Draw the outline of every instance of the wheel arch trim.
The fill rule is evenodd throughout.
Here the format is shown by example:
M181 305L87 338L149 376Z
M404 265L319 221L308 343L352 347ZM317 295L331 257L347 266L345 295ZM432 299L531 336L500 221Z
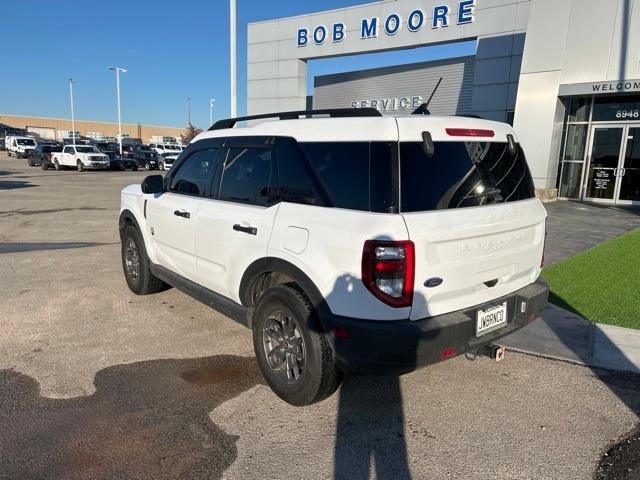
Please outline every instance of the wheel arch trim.
M300 268L288 261L277 257L265 257L256 260L247 267L242 277L239 288L239 297L242 304L246 307L251 307L252 301L251 296L252 286L260 275L271 272L276 272L284 274L291 278L299 286L309 299L317 310L323 312L331 312L324 298L319 289L311 279Z

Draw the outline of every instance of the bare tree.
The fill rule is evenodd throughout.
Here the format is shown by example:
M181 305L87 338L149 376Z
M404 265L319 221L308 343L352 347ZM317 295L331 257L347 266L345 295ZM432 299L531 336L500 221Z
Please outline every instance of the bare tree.
M190 123L189 123L184 134L181 135L182 143L184 145L186 145L190 143L193 139L195 137L200 133L202 132L202 129L195 127Z

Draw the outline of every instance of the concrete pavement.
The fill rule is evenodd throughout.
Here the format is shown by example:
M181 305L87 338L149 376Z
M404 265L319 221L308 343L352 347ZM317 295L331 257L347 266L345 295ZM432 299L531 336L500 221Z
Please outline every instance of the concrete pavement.
M117 229L119 190L126 184L142 180L143 172L46 172L0 156L0 375L0 478L239 478L408 478L543 478L584 479L592 476L604 450L635 427L640 409L640 378L511 352L503 363L461 357L397 378L349 378L334 397L307 408L289 407L263 385L252 355L251 332L174 289L144 298L130 294L122 277Z

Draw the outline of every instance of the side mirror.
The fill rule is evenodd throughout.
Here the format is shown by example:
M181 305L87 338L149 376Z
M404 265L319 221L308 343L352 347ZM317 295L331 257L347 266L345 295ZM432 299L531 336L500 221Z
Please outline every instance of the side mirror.
M164 189L163 175L149 175L142 181L141 188L142 192L146 194L154 194L163 193Z

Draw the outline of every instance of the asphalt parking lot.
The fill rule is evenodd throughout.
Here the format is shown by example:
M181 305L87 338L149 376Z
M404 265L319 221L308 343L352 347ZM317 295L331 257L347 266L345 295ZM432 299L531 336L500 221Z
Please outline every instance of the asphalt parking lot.
M498 365L483 357L472 360L462 357L397 378L348 378L335 396L311 407L294 408L281 401L263 384L253 357L250 331L174 289L143 298L129 292L122 276L117 226L120 188L143 179L146 172L107 172L43 171L0 153L0 448L0 478L120 478L125 479L194 478L290 478L543 479L592 479L604 452L636 427L640 410L640 378L511 352Z

